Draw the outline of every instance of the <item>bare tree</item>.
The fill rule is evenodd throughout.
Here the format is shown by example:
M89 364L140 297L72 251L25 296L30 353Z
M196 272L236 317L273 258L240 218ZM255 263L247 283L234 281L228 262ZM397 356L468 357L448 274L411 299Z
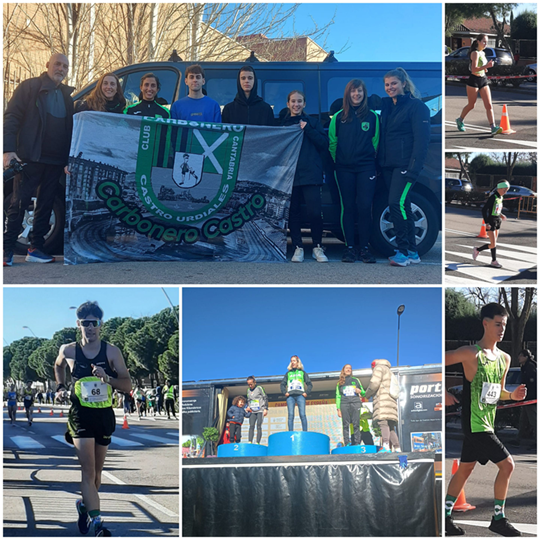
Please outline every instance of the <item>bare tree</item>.
M528 160L529 153L523 152L493 152L489 155L497 162L505 164L507 169L506 175L509 182L511 182L513 171L515 167L516 163Z
M470 153L464 152L466 153L456 152L447 152L445 156L458 159L460 166L460 178L465 178L469 181L471 181L470 176L468 170L469 163Z

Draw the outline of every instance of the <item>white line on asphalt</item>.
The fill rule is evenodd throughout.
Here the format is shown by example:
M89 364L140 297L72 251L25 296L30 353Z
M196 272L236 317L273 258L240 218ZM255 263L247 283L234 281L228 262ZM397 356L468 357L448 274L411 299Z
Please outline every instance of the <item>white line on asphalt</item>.
M449 229L445 229L445 232L450 232L458 234L465 236L475 237L477 236L473 233L466 232L457 230Z
M517 252L511 251L504 249L500 249L502 245L498 244L497 247L497 255L501 255L503 259L507 257L534 264L537 263L537 255L534 253L529 253L524 250ZM456 244L459 246L470 250L470 246L466 245ZM467 258L472 256L470 252L468 253ZM486 249L484 255L489 255Z
M175 437L179 437L179 432L167 432L166 435L169 435Z
M112 436L112 444L115 444L119 446L125 447L142 446L142 443L121 438L120 437Z
M467 124L465 124L466 128L469 129L476 131L482 132L488 134L490 134L490 130L485 128L486 127L478 127ZM446 124L447 125L454 125L455 127L455 122L451 122L447 121Z
M144 502L148 505L160 511L166 515L170 517L178 517L178 515L160 504L155 502L146 496L138 494L134 494L138 499ZM113 475L106 471L102 471L102 475L108 478L115 483L119 485L128 485Z
M529 534L536 535L537 528L537 524L520 524L512 523L513 526L520 531ZM454 523L464 525L468 525L480 527L488 528L490 524L490 521L459 520L455 520Z
M497 246L505 247L514 249L519 251L523 251L528 253L537 254L537 249L536 247L524 246L520 246L512 244L502 243L498 241Z
M518 144L529 147L534 148L536 148L537 144L536 142L525 141L521 140L507 139L495 137L492 139L501 142L516 144Z
M445 286L470 286L475 283L478 283L479 279L470 279L464 278L450 274L445 274Z
M132 436L138 438L144 439L152 441L164 443L165 444L174 445L178 444L178 441L171 441L170 439L166 439L161 437L153 436L155 435L139 434L133 433Z
M64 436L62 435L56 435L50 437L70 447L74 447L66 441Z
M13 442L21 449L33 449L46 448L42 444L35 440L31 437L19 436L13 436L15 437L10 437Z
M497 259L503 266L499 269L490 266L489 263L492 257L486 255L480 254L475 265L470 253L456 252L457 251L446 250L445 253L447 253L454 257L462 257L471 261L470 263L466 262L464 263L467 267L476 269L480 271L489 271L488 274L492 279L497 280L501 278L506 279L509 277L508 273L518 273L530 268L527 264L520 260L515 261L504 256L497 257ZM500 253L502 255L502 249Z

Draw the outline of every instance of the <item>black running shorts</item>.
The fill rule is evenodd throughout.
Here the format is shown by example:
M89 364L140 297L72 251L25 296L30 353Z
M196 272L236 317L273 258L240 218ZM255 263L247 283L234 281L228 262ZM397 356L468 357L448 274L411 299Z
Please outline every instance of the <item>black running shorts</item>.
M78 438L94 438L96 443L103 446L108 446L111 441L111 437L115 430L116 426L116 420L112 407L104 408L103 409L86 407L79 405L72 404L68 416L67 430L65 436L67 442L73 445L73 439Z
M490 226L490 230L494 231L500 229L502 221L502 218L501 218L497 216L491 216L487 222Z
M461 456L461 462L465 463L478 462L484 466L489 460L496 464L510 456L509 452L494 433L484 432L478 433L465 434Z
M466 83L466 85L472 87L480 89L484 87L489 85L489 82L486 76L480 76L472 75L472 73Z

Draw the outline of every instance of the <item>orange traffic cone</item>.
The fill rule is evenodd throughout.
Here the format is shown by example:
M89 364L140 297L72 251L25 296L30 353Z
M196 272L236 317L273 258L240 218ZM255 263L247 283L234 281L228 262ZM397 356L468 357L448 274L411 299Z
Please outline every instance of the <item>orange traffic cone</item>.
M37 412L38 412L39 415L41 412L40 408L39 407Z
M64 415L63 416L63 412L61 409L59 416L59 417L63 417Z
M122 429L129 429L127 418L127 417L125 414L124 417Z
M477 238L486 239L490 238L489 237L487 233L486 228L485 222L486 221L482 220L482 224L480 232Z
M507 110L507 105L503 105L503 110L501 119L500 126L503 130L502 133L505 134L511 134L516 133L516 131L511 129L509 117Z
M51 409L49 416L53 416L54 414L53 410Z
M464 490L463 488L459 495L453 508L454 511L459 511L463 512L475 509L476 507L467 503ZM452 469L452 476L457 472L459 466L458 459L454 459Z

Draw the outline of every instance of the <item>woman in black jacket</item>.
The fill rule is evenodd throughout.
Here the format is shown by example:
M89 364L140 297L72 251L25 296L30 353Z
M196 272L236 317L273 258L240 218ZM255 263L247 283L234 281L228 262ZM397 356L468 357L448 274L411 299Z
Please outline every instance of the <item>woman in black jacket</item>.
M369 109L367 92L364 82L359 79L353 79L347 85L344 92L343 109L334 115L329 128L330 152L336 166L336 179L340 195L342 212L341 223L346 245L341 262L355 262L358 258L365 263L375 263L376 261L368 246L372 227L372 204L375 192L377 178L376 167L376 157L379 141L379 117ZM355 213L358 213L358 232L359 242L357 247L355 240Z
M389 97L381 99L381 142L378 157L389 192L389 205L398 248L395 255L389 258L391 264L395 266L405 266L421 262L417 251L414 216L411 209L410 191L422 170L428 150L430 135L430 113L428 107L421 101L414 85L405 70L398 68L387 73L384 78L385 90Z
M95 87L89 95L84 100L78 100L75 104L75 113L86 111L93 111L115 113L122 114L126 105L126 99L124 98L123 91L118 78L114 73L106 73L100 77Z
M306 104L303 92L296 90L289 93L287 103L288 112L282 122L283 126L299 125L304 132L304 136L297 164L292 191L289 215L289 226L292 242L295 249L291 262L304 262L304 253L301 230L301 199L304 198L309 215L313 248L312 256L319 262L329 262L321 245L323 227L321 193L321 187L323 183L323 163L321 154L328 150L328 139L319 121L305 114L304 109Z

